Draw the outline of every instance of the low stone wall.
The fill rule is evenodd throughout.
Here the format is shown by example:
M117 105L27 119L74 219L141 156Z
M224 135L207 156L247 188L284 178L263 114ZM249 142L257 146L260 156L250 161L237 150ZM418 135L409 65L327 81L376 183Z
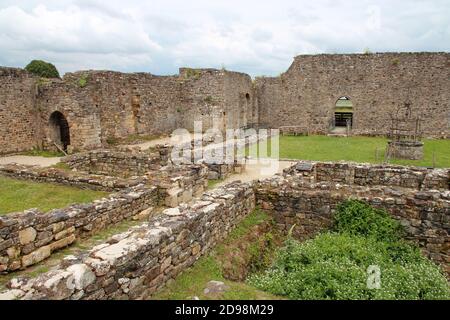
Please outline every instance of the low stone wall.
M238 163L234 164L207 164L207 166L209 170L208 179L216 180L219 179L225 179L231 175L234 174L239 174L245 171L245 164L241 164Z
M359 199L367 202L375 207L385 209L389 212L405 226L409 239L417 241L429 257L443 266L446 272L450 274L450 224L450 191L421 191L380 186L365 187L367 186L343 185L328 182L314 183L306 182L302 174L286 177L278 177L262 181L256 185L257 204L272 213L280 229L287 231L295 224L293 235L302 240L312 237L330 226L332 222L332 216L338 204L350 198Z
M410 167L390 165L377 165L350 163L341 162L337 163L327 162L314 162L302 161L290 168L284 170L284 175L296 174L300 174L305 177L309 177L311 182L327 182L342 183L351 185L372 186L378 185L409 188L419 190L449 190L450 182L450 169L430 169L419 167Z
M66 163L70 168L96 174L122 177L127 178L133 176L141 176L146 174L147 172L156 170L160 167L168 164L170 147L158 146L151 150L144 152L128 150L129 151L105 150L98 150L80 153L68 156L62 159L62 162Z
M40 182L54 183L81 188L104 191L117 191L142 184L146 182L146 177L138 177L129 179L100 175L95 175L84 172L67 170L52 168L42 168L34 166L29 166L13 164L7 165L0 165L0 175L6 176L10 178Z
M0 294L0 299L132 299L147 298L173 278L192 265L199 257L207 252L223 239L243 217L255 208L255 196L251 184L232 184L203 195L202 199L189 206L182 206L166 210L163 214L138 227L132 228L127 232L117 235L86 253L65 258L58 268L31 279L13 279L9 284L10 290Z
M300 126L284 126L279 128L280 132L280 135L290 135L294 136L301 135L309 135L310 130L309 129L308 127Z
M44 213L37 210L32 210L0 216L0 272L22 269L41 261L50 256L52 252L69 245L77 239L86 237L128 218L138 215L150 214L158 202L159 193L156 186L148 187L140 185L122 191L105 198L86 204L78 204Z
M195 197L200 197L206 189L208 185L208 167L203 165L189 165L177 166L170 165L160 168L160 170L148 173L146 177L150 185L157 185L160 190L161 196L164 200L164 204L168 207L175 207L182 203L190 202Z

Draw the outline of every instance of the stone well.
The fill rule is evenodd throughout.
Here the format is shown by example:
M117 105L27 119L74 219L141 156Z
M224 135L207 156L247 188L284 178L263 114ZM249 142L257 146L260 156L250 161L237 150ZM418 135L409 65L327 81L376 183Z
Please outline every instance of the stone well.
M425 143L417 141L390 141L388 145L389 150L389 154L393 157L398 159L417 160L422 160L424 155L423 147Z

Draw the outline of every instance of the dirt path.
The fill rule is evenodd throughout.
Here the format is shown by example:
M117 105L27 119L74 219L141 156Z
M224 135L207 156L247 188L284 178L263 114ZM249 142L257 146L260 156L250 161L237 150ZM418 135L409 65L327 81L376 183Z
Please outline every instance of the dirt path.
M157 145L162 145L167 144L171 145L175 144L171 137L162 137L154 139L153 140L137 144L127 145L124 146L126 147L137 148L137 147L142 151L148 150L149 148L154 147ZM192 133L191 135L181 136L179 141L176 142L186 142L190 141L193 137Z
M10 164L14 163L22 165L34 165L42 167L48 167L56 164L59 163L61 158L57 157L48 157L32 156L28 156L16 155L18 156L14 156L0 157L0 165Z
M216 185L217 186L221 186L227 184L231 182L241 180L239 181L245 182L252 181L252 180L268 178L278 173L282 173L283 170L295 164L297 162L287 161L281 161L274 159L261 159L257 160L247 160L246 168L244 172L240 174L234 174Z

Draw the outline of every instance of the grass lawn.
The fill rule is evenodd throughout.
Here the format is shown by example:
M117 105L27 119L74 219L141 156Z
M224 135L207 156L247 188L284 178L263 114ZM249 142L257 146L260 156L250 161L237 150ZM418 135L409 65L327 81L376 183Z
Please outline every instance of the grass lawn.
M323 161L337 161L341 160L358 162L377 163L383 162L385 150L387 145L387 139L379 137L346 137L310 136L280 136L280 158L308 160ZM433 167L433 152L435 157L435 167L450 167L450 139L446 140L424 140L425 146L424 145L425 156L423 160L390 160L394 164ZM253 145L246 152L251 151L253 155L257 149L257 145ZM268 146L268 153L270 156L270 143ZM375 158L378 152L378 159Z
M261 291L246 283L226 280L223 275L222 269L220 261L223 260L227 250L224 246L229 245L234 243L246 235L252 227L267 221L270 217L260 210L256 210L250 214L230 233L228 237L209 254L200 258L193 266L181 274L172 282L165 286L162 290L151 297L151 299L162 300L182 300L191 299L196 296L203 300L217 299L232 300L264 300L281 299L280 297ZM203 291L206 287L208 282L213 280L222 281L231 289L218 296L211 297L205 295ZM237 245L235 250L241 250Z
M8 213L21 211L32 208L37 208L45 212L57 208L62 208L74 203L86 203L96 199L102 198L109 193L96 191L80 189L72 187L57 185L46 183L41 183L17 180L0 176L0 215Z

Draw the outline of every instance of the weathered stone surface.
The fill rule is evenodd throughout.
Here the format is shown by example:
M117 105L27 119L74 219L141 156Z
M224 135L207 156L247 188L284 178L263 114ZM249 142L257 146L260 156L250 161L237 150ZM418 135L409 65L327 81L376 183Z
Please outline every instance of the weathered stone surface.
M66 247L72 243L75 242L76 238L77 237L73 234L68 237L64 238L54 242L50 243L48 246L51 250L52 251L58 250L58 249Z
M255 208L255 199L252 184L232 184L229 186L220 188L205 194L203 199L177 208L181 215L160 215L139 226L114 237L115 241L109 240L85 253L69 258L53 270L32 279L12 280L10 286L15 290L21 290L25 294L19 299L133 299L146 298L196 261L199 255L206 252L227 235L236 223ZM194 236L196 240L192 247L185 241ZM11 292L5 292L6 299L13 296ZM224 199L228 202L229 206L224 207ZM193 249L196 256L190 256Z
M31 253L28 255L22 257L22 266L25 267L35 264L47 258L51 255L51 248L48 246L44 246Z
M91 284L96 280L96 276L87 265L83 264L77 264L71 266L67 268L67 271L72 273L73 275L75 287L77 290L81 290L85 288Z
M294 236L300 239L308 239L331 225L334 211L338 204L349 198L360 199L376 207L385 209L389 212L404 225L410 239L417 239L424 248L424 253L440 264L448 254L445 248L450 243L450 239L445 221L450 216L450 201L446 196L448 189L449 176L438 171L424 168L412 168L397 166L360 165L348 163L314 163L311 171L306 174L303 170L297 171L297 166L287 169L282 176L271 178L257 184L256 191L257 203L266 210L272 213L278 227L286 232L295 225L293 232ZM431 186L440 186L441 191L430 190Z
M25 245L29 243L34 241L36 238L37 233L35 229L31 227L29 227L20 231L19 232L19 240L22 245Z
M445 93L450 86L448 66L450 53L379 53L375 54L357 54L303 55L297 56L287 72L278 77L260 77L255 80L256 94L259 112L259 122L271 128L278 128L284 126L298 126L303 130L298 133L312 134L316 133L327 134L334 115L337 100L343 96L350 97L353 105L353 119L359 119L353 123L352 134L383 135L389 133L390 117L407 99L413 100L412 109L423 118L423 128L425 136L450 137L448 124L449 96ZM421 89L411 94L410 85L411 81L416 81L416 87ZM426 101L435 101L433 105ZM430 83L434 84L431 88Z
M204 290L204 294L207 295L215 296L215 295L223 293L229 290L230 289L229 286L225 285L225 283L220 281L214 281L214 280L208 282L206 287Z
M96 200L90 204L73 205L66 208L59 209L44 213L34 210L29 210L22 212L9 214L2 218L2 223L0 227L0 234L4 234L7 239L0 242L0 256L9 256L15 259L14 263L9 263L6 271L11 271L20 268L24 268L38 262L48 257L48 247L51 252L67 246L75 242L77 237L86 237L101 229L125 219L129 219L139 214L145 216L150 213L153 205L158 205L160 193L164 191L155 186L140 185L125 189L100 200ZM9 176L25 179L31 179L36 176L40 177L53 178L58 177L58 181L62 183L66 181L70 186L74 180L89 184L96 183L101 179L97 177L97 182L85 179L83 174L77 178L73 174L68 181L66 175L59 175L62 171L51 171L50 175L45 174L47 169L40 169L14 165L12 166L0 166L0 173L7 172ZM20 261L24 262L24 265L20 265ZM17 230L20 224L21 229Z

